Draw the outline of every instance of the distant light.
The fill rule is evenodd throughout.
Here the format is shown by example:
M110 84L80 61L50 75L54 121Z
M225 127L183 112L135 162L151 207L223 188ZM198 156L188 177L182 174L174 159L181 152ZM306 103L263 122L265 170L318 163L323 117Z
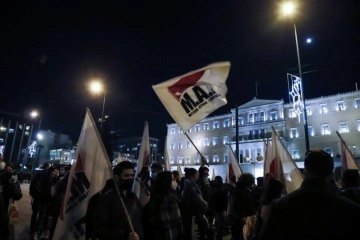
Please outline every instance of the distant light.
M283 15L288 16L290 16L294 14L295 13L295 9L296 7L294 3L295 2L291 2L290 1L282 3L281 7L281 11Z
M30 117L33 118L37 118L39 115L38 111L34 110L30 113Z
M311 44L312 43L312 39L311 38L307 38L306 41L307 44Z
M103 92L104 88L104 87L101 81L95 80L91 82L89 86L91 92L95 94L98 94Z
M39 133L37 135L37 139L40 140L42 140L44 138L43 134Z

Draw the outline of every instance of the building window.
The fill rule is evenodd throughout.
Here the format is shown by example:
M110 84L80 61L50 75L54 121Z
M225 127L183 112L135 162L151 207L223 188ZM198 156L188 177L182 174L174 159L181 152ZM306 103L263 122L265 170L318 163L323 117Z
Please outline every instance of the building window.
M298 138L299 137L298 134L297 128L291 128L290 131L290 138Z
M228 119L223 122L223 126L224 128L229 127L230 127L230 121Z
M204 130L209 130L209 124L208 123L204 123Z
M294 109L289 109L289 118L295 118L296 117L296 113Z
M295 159L300 159L300 155L298 150L292 150L292 158Z
M204 146L209 146L210 144L210 142L208 138L204 138Z
M360 98L356 98L354 102L355 109L356 108L360 108Z
M224 145L229 143L229 137L228 136L224 136L223 139L223 143Z
M188 156L185 157L185 162L186 164L190 164L191 162L190 161L190 157Z
M199 156L195 156L194 161L194 162L198 164L199 162L200 164L200 157Z
M197 138L196 141L196 146L199 147L201 143L201 139L199 138Z
M228 155L224 155L224 163L228 163L229 161L229 156Z
M175 135L176 131L175 128L171 128L171 135Z
M173 149L171 150L175 149L175 143L174 142L170 142L170 149Z
M219 156L218 155L214 155L213 158L213 162L215 163L219 162Z
M254 121L254 117L253 113L249 113L248 116L248 123L253 123Z
M331 134L330 129L330 128L329 124L323 124L322 127L322 135L330 135Z
M186 141L186 148L190 148L190 141Z
M260 138L265 138L265 129L261 129L260 132Z
M209 156L205 155L207 156L204 156L207 162L209 163Z
M215 147L218 143L218 137L213 137L213 144Z
M182 157L178 157L177 159L177 163L180 164L184 163L183 162L183 159L185 158Z
M328 104L320 104L320 113L322 114L326 114L328 112L327 105Z
M308 133L310 136L314 136L314 131L313 126L308 126Z
M270 120L276 120L277 118L277 112L274 111L270 113Z
M265 121L265 115L264 111L262 111L260 112L260 116L259 120L261 121Z
M333 157L333 155L332 148L328 147L327 147L323 149L325 150L324 151Z
M256 113L254 113L254 122L259 122L259 115L256 111Z
M345 122L340 122L339 125L339 132L342 133L348 133L349 131L347 125L347 123Z
M190 127L187 131L189 133L193 132L192 131Z
M198 124L196 125L195 126L195 132L201 131L200 130L200 125Z
M181 141L179 142L178 143L178 149L182 149L183 147L183 142Z
M174 164L174 157L170 157L170 163L173 164Z
M344 102L342 101L338 101L337 104L337 111L341 111L345 110Z
M239 125L243 125L244 123L243 118L241 117L239 118L238 119L238 123Z
M360 131L360 120L357 120L357 130Z
M307 115L312 115L311 107L306 107L306 111Z
M219 127L219 123L217 121L213 123L213 127L214 129L218 129Z

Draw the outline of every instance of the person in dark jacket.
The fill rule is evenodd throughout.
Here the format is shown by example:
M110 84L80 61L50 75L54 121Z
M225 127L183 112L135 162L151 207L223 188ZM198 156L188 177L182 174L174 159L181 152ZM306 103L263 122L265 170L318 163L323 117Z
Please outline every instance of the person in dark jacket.
M0 161L0 239L7 239L9 235L9 226L8 209L6 209L4 205L3 193L2 182L2 175L4 170L5 164L5 162L4 161Z
M116 165L113 170L114 175L114 179L108 180L103 190L92 197L89 202L86 214L86 239L91 239L106 240L110 239L125 240L137 240L142 239L142 226L141 209L139 201L136 195L131 190L134 179L134 165L128 161L123 161ZM120 199L120 195L123 200L132 223L135 232L132 232ZM116 182L119 193L116 188L115 184Z
M223 182L223 180L221 176L216 176L214 182L214 187L213 204L213 208L215 215L215 230L216 240L221 240L226 226L226 215L228 199L228 193L226 187Z
M360 177L359 170L355 169L348 169L344 171L342 178L342 186L341 195L354 202L360 205Z
M340 196L333 191L330 181L331 182L334 165L332 157L327 153L322 150L315 149L308 152L305 157L304 164L305 168L304 173L305 178L300 188L274 202L270 209L269 217L264 220L264 224L260 235L260 239L315 239L319 240L326 239L357 239L358 233L358 224L360 221L360 207L352 202Z
M168 171L164 171L159 173L158 173L156 178L153 182L151 195L149 203L144 207L143 214L143 219L144 235L145 239L170 240L182 240L182 225L180 212L178 204L178 200L177 196L171 187L172 177L172 173Z
M184 187L182 192L181 203L181 211L183 226L184 235L184 239L188 239L191 240L192 238L193 228L192 230L193 217L195 217L202 220L205 225L207 221L205 214L208 208L208 204L203 198L200 188L196 183L199 177L198 171L193 168L185 168L185 176Z

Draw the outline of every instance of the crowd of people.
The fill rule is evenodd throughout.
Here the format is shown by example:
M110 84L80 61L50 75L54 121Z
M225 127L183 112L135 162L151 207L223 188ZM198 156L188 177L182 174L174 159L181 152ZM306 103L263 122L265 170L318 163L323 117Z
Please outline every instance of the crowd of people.
M122 161L113 168L113 179L108 180L103 190L90 198L85 218L86 239L115 239L146 240L150 239L167 240L187 240L196 239L219 240L229 234L233 240L278 239L358 239L358 225L360 221L360 176L358 170L345 170L342 175L342 186L339 187L333 177L334 162L330 155L321 150L311 150L305 156L304 180L300 188L288 194L284 185L270 174L257 178L257 185L253 175L244 172L238 179L232 178L226 183L221 176L216 176L214 180L209 180L209 169L203 165L198 169L185 167L185 177L180 179L177 171L165 171L159 163L152 164L148 182L141 185L147 188L150 199L146 205L142 206L136 194L132 191L135 175L135 165L128 161ZM30 226L30 239L52 239L65 193L70 169L66 166L54 167L44 163L43 170L34 176L30 184L30 194L32 198L32 214ZM13 236L9 221L8 209L12 202L21 199L22 195L19 183L15 176L11 165L0 161L0 179L1 183L0 194L0 239L9 239Z

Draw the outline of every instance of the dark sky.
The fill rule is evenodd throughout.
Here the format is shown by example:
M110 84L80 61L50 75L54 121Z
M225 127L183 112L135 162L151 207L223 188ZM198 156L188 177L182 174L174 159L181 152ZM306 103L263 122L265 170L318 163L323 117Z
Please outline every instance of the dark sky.
M1 81L0 110L22 114L28 109L37 108L41 110L43 127L71 135L77 141L87 105L96 119L101 115L102 98L89 95L86 89L86 82L93 77L103 78L107 85L106 114L111 115L109 123L112 129L120 131L124 137L142 134L144 121L149 121L150 135L162 139L166 134L166 123L174 122L153 91L151 86L171 78L202 67L213 62L229 60L232 64L228 80L228 104L213 114L226 113L237 104L242 104L255 97L255 83L258 82L258 98L282 99L288 102L286 73L297 73L297 61L293 27L290 21L280 20L278 16L278 0L180 1L124 1L111 2L101 1L50 1L42 3L31 1L24 3L0 3L0 77ZM355 90L355 81L359 83L360 55L360 22L358 0L303 0L296 18L306 98L308 98ZM304 43L307 37L313 37L312 45Z

